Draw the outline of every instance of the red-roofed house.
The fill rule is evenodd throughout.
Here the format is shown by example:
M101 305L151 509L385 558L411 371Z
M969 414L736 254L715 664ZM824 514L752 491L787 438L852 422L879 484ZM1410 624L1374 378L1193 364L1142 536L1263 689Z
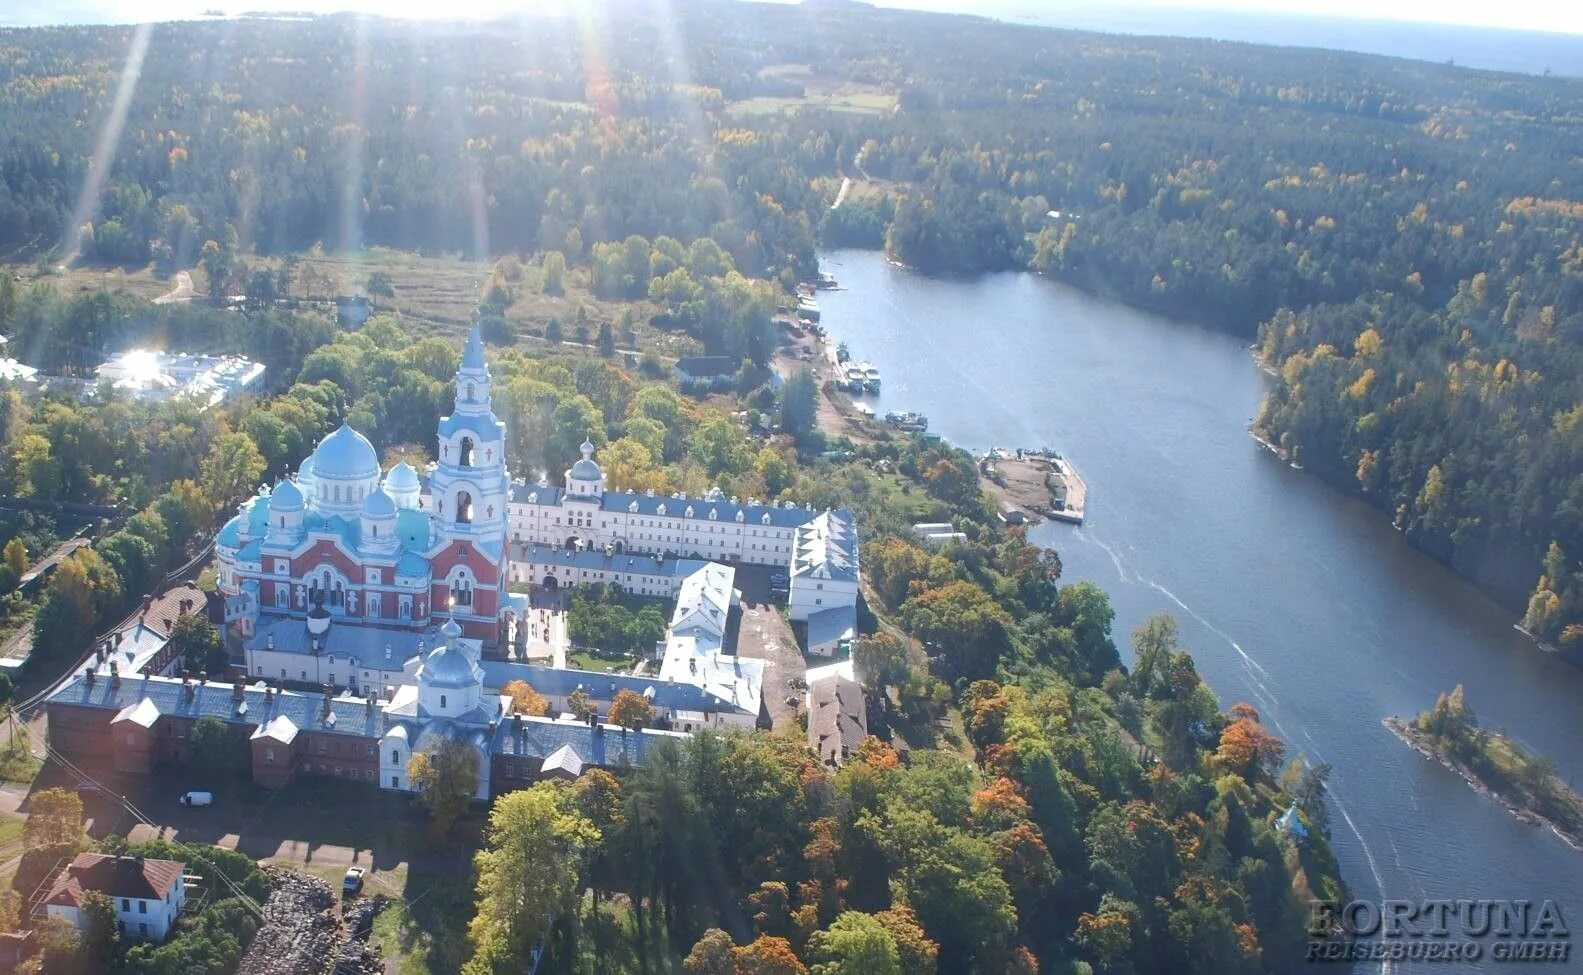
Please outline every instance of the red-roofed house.
M77 856L57 880L45 902L47 916L67 919L80 928L86 923L81 907L84 895L92 890L104 893L112 900L123 935L144 940L163 941L179 916L185 904L184 863L170 860L88 853Z

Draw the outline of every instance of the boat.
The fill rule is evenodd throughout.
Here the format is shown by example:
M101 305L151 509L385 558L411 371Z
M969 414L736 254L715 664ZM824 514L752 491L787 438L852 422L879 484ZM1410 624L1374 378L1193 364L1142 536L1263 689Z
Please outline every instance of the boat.
M833 274L826 272L820 272L817 284L818 288L827 290L837 288L838 284Z
M800 296L797 311L798 317L814 322L820 321L821 312L817 301L808 296Z
M914 411L899 412L891 411L885 415L885 422L894 428L907 432L922 432L928 429L928 419L923 415Z
M845 341L838 344L836 351L836 359L838 363L844 363L850 360L850 351Z
M866 364L863 374L863 382L864 388L869 392L879 394L881 387L881 378L879 370L872 365Z
M862 392L864 388L864 371L861 365L848 362L843 373L844 381L844 387L850 392Z

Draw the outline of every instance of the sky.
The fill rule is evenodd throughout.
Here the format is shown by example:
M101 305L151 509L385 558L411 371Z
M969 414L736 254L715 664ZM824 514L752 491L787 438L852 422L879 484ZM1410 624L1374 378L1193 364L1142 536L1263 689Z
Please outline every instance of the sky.
M1064 0L992 0L988 4L971 0L881 0L881 5L954 12L975 12L975 8L992 7L1033 14L1101 8L1111 15L1119 8L1246 13L1280 16L1293 15L1403 21L1583 34L1583 5L1571 0L1507 0L1497 3L1486 0L1395 0L1386 4L1376 0L1172 0L1103 0L1081 3Z
M1000 16L1009 19L1055 19L1068 12L1083 20L1099 14L1111 19L1130 10L1142 12L1152 9L1180 13L1200 11L1396 20L1583 34L1583 4L1568 0L1406 0L1382 3L1377 0L1076 0L879 0L881 5ZM319 13L348 10L402 17L496 16L516 12L577 6L577 0L417 0L57 0L41 5L35 0L0 0L0 24L48 23L53 19L76 22L180 19L194 17L211 8L232 12L262 9L304 10Z

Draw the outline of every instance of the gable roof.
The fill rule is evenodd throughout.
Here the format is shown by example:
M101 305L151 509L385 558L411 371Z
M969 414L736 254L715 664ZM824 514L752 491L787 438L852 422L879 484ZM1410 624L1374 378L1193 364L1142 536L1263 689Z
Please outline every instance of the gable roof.
M185 864L179 861L92 853L80 853L57 880L46 900L46 904L81 907L84 893L95 891L117 898L135 898L162 901L183 875Z
M844 508L826 511L798 528L794 544L792 576L856 582L858 578L858 543L854 519L850 511Z
M849 757L867 735L866 706L861 688L856 681L843 674L834 674L809 684L808 744L818 755L821 762L838 765Z

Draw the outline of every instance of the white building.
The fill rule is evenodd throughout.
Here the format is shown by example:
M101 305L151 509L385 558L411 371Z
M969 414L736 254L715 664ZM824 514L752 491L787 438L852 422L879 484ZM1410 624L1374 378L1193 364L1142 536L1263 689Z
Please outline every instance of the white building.
M717 489L702 497L608 490L602 470L593 458L594 445L584 442L581 457L565 474L564 487L514 483L508 509L510 541L626 554L639 553L679 558L777 566L790 566L796 529L817 516L810 507L728 498Z
M265 373L264 365L236 356L210 356L132 349L112 358L97 368L96 386L127 393L135 398L160 400L186 396L195 397L206 408L260 387Z
M177 861L81 852L57 879L45 902L47 916L68 920L81 930L87 921L82 910L84 897L89 892L103 893L112 900L122 935L140 940L163 941L182 912L185 902L184 863Z
M850 512L842 509L822 513L797 529L789 586L789 614L791 619L807 624L809 653L832 656L854 638L859 580L858 539Z

